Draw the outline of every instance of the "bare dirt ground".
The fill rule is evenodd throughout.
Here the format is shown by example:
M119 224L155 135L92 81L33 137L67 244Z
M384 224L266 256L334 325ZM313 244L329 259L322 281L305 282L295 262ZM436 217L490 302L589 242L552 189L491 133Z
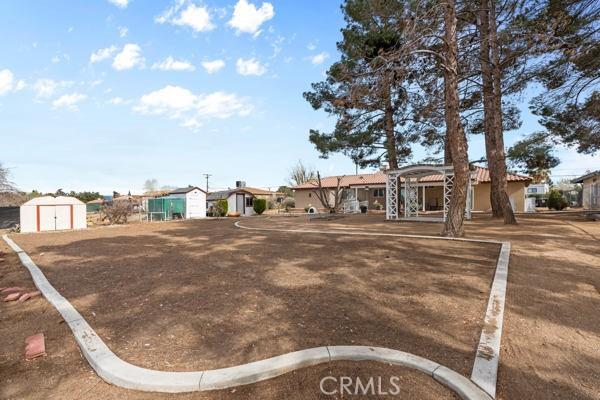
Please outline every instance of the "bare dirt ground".
M378 344L422 354L469 376L491 278L490 260L496 260L497 248L450 248L443 242L424 242L338 237L250 231L241 234L226 227L203 231L199 226L213 221L147 225L133 236L125 227L74 233L15 237L17 242L27 249L59 291L69 298L119 356L140 365L162 369L185 370L234 364L236 360L252 360L294 349L324 344ZM597 311L600 307L600 248L598 224L570 217L566 220L555 218L521 218L520 226L507 228L484 217L467 224L467 236L513 242L497 398L599 398L600 330ZM0 334L11 339L2 349L0 397L12 398L161 398L161 395L133 392L109 386L94 375L80 355L66 325L56 322L61 318L44 300L15 309L2 303ZM403 398L443 398L453 396L423 374L374 363L334 363L230 391L189 394L181 398L318 398L318 380L328 374L371 376L384 373L403 377ZM299 218L243 219L244 225L300 229L352 229L436 235L441 227L437 224L387 223L380 217L359 216L330 221ZM22 360L22 341L38 329L46 332L53 349L47 358L27 363ZM0 265L2 284L32 284L27 274L8 253ZM202 319L218 306L227 318ZM106 312L129 314L131 322L121 322ZM200 255L207 263L185 266ZM180 308L194 321L179 321ZM321 318L332 313L341 314L332 322ZM439 322L439 306L449 313ZM485 271L486 283L473 271ZM162 343L170 345L170 353L161 351ZM251 321L277 321L266 326ZM425 296L418 296L416 290L426 288ZM266 244L280 249L265 251ZM313 345L314 335L323 340ZM382 273L391 279L378 279ZM204 293L210 287L211 297Z

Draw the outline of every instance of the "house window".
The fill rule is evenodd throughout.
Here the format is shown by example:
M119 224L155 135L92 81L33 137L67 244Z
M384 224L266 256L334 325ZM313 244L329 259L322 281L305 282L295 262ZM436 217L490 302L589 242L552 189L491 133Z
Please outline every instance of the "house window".
M537 193L537 188L528 188L528 192L531 193Z
M245 197L246 208L247 207L252 207L253 205L253 197L250 197L249 196Z
M377 189L373 189L373 197L380 198L386 197L385 196L385 189L383 188L375 188Z

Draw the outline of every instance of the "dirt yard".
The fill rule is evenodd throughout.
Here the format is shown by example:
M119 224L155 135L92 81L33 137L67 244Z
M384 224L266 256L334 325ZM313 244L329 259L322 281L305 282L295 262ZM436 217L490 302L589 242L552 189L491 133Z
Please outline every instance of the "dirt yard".
M19 235L14 237L42 269L54 286L73 303L118 356L137 365L164 370L193 370L234 365L304 348L327 344L369 344L405 350L444 364L469 377L498 250L495 245L318 234L249 231L233 228L231 220L150 224L55 234ZM600 306L600 245L597 224L570 218L522 218L519 226L510 229L483 217L468 224L468 236L513 242L497 398L599 398L600 328L596 314ZM42 299L19 306L2 303L0 333L11 340L1 343L1 398L158 398L162 395L126 391L104 384L86 365L61 317ZM447 390L421 374L382 364L345 362L312 368L232 391L189 394L181 398L317 398L319 379L328 373L353 376L394 375L402 377L403 398L453 398ZM438 224L386 223L382 217L357 216L330 221L298 218L243 219L245 226L321 230L344 229L437 235ZM30 277L4 245L0 265L2 285L32 285ZM26 335L46 331L49 356L29 363L22 361L22 344Z

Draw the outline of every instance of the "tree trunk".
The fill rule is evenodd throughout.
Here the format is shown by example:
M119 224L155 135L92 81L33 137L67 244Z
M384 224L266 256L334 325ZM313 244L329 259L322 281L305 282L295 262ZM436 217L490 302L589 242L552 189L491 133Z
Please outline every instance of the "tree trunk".
M446 136L454 170L454 179L449 208L442 235L452 237L460 237L464 235L464 222L469 174L468 153L468 146L464 130L460 119L459 108L457 50L457 42L456 33L457 25L455 0L446 0L444 17L446 49L444 74L445 108Z
M394 109L392 104L391 91L391 82L388 76L386 79L386 87L384 95L385 100L384 121L384 127L386 138L387 159L391 169L398 169L398 162L395 136L394 129L394 119L393 121Z
M493 80L490 56L489 30L490 28L489 0L481 0L479 14L480 48L480 57L482 81L483 104L484 118L484 130L486 154L490 176L495 176L496 166L496 148L495 125L494 121L495 115L493 111L494 106L493 101L494 93ZM502 217L503 213L500 203L495 179L492 179L490 194L490 199L493 217L498 218Z
M489 14L489 39L491 51L492 71L494 91L493 101L494 125L496 148L496 153L495 168L490 171L491 186L496 195L501 208L505 224L517 224L507 191L506 164L503 135L502 112L502 87L501 85L502 73L500 65L500 57L497 33L496 12L496 0L489 0L490 7Z

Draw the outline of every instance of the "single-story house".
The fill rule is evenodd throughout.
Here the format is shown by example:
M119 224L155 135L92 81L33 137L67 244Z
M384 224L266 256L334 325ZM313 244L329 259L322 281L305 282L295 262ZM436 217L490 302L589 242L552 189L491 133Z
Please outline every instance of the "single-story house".
M362 207L369 209L386 209L386 175L384 171L378 171L370 174L346 175L341 177L340 186L344 190L342 198L358 200ZM444 176L434 174L422 178L417 185L418 189L418 201L420 209L424 211L438 211L443 209L443 198ZM472 172L472 190L471 194L472 202L472 211L491 211L490 197L491 183L488 168L476 166ZM513 210L517 212L525 212L525 206L526 188L532 180L529 176L507 173L508 193ZM314 207L322 210L322 205L316 194L318 186L317 181L313 181L293 187L295 195L296 208L303 208ZM334 193L338 180L338 176L321 177L322 187L328 191L332 205ZM405 182L403 177L400 182Z
M207 195L205 191L195 186L187 186L189 187L179 188L170 191L166 198L181 198L185 199L185 209L184 218L188 219L191 218L206 218L206 202Z
M598 170L587 174L572 180L571 183L577 183L582 184L583 188L582 198L583 208L589 210L600 210L600 170Z
M281 194L273 191L250 187L245 186L245 183L238 181L236 184L236 188L209 193L207 197L207 202L209 213L211 213L215 203L220 200L227 200L228 204L228 213L238 213L243 216L247 216L254 215L253 202L255 198L261 198L270 201L268 200L278 201Z

